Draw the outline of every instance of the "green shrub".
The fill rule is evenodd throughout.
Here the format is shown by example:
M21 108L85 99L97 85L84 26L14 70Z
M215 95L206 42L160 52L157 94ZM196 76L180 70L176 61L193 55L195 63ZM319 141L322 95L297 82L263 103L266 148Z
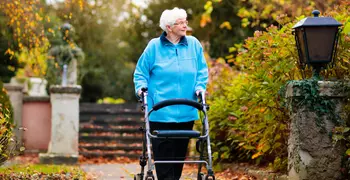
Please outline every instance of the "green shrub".
M7 121L9 121L12 125L13 121L13 113L12 113L13 111L10 100L8 96L6 91L3 86L3 84L0 80L0 113L4 114L2 115L7 114L8 116ZM8 113L5 113L6 112Z
M12 109L9 98L7 95L5 90L1 81L0 82L0 165L4 162L9 158L11 154L8 148L12 137L12 128L13 118Z
M281 16L279 19L280 27L271 26L264 31L256 31L253 37L247 38L242 46L236 45L238 51L238 55L232 59L236 68L240 69L240 73L234 77L226 75L231 71L221 67L222 73L211 73L211 79L217 79L219 82L214 82L209 85L209 97L208 101L212 107L209 113L214 152L213 156L215 161L231 161L236 160L249 161L253 161L259 164L266 163L270 163L275 170L286 170L287 166L287 143L289 132L289 115L287 109L283 106L284 100L280 93L284 86L288 81L311 77L311 73L310 69L302 70L299 67L294 37L292 34L292 26L303 17L293 21L286 17ZM328 70L322 72L322 75L328 79L348 80L350 76L349 27L349 7L345 4L329 12L330 15L339 21L344 24L337 53L336 63ZM233 56L227 56L231 59Z

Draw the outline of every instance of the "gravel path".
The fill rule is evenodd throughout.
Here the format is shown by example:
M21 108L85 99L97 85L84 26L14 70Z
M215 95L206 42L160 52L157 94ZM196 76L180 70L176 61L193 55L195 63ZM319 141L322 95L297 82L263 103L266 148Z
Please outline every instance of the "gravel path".
M93 179L104 180L116 180L120 179L127 180L133 180L133 175L137 173L140 169L139 165L137 164L84 164L86 165L81 165L81 168L88 173L89 173L90 177L93 177Z
M88 173L91 178L92 176L92 179L101 180L133 180L134 173L135 174L136 174L140 172L140 165L137 163L134 163L130 164L87 164L81 165L81 168ZM183 178L182 176L181 180L192 180L196 179L195 177L195 173L183 173Z

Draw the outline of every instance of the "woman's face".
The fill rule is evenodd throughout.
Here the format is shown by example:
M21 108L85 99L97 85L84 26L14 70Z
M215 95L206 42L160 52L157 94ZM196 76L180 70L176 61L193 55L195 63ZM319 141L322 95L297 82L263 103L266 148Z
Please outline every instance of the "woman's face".
M170 27L172 28L170 28L173 34L174 34L181 37L184 36L186 36L186 34L188 22L186 19L187 18L179 18L181 19L177 19L173 26Z

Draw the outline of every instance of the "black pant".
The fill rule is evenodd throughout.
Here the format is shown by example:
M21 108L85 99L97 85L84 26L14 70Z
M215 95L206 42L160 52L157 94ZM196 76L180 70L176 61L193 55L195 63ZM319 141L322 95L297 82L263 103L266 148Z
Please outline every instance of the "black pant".
M158 161L165 160L177 160L181 161L185 160L185 156L186 156L189 139L152 139L152 145L154 160ZM158 180L179 180L181 176L183 167L183 163L179 164L156 164L156 171ZM168 123L150 122L150 131L152 132L155 130L193 130L194 120L189 122L181 123Z

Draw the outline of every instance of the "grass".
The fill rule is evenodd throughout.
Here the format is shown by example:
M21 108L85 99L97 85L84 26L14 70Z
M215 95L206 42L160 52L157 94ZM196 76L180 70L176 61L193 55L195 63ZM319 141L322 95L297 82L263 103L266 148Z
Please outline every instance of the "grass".
M23 164L21 165L15 165L8 167L0 167L0 177L14 177L18 178L49 177L63 177L63 176L68 179L85 179L86 173L81 169L77 166L55 165L33 164Z
M0 167L0 172L1 174L5 173L5 174L13 172L33 173L37 173L40 172L46 174L56 173L69 172L79 172L79 170L82 174L84 172L77 166L56 165L51 165L37 164L31 164L27 165L16 165L8 167Z

